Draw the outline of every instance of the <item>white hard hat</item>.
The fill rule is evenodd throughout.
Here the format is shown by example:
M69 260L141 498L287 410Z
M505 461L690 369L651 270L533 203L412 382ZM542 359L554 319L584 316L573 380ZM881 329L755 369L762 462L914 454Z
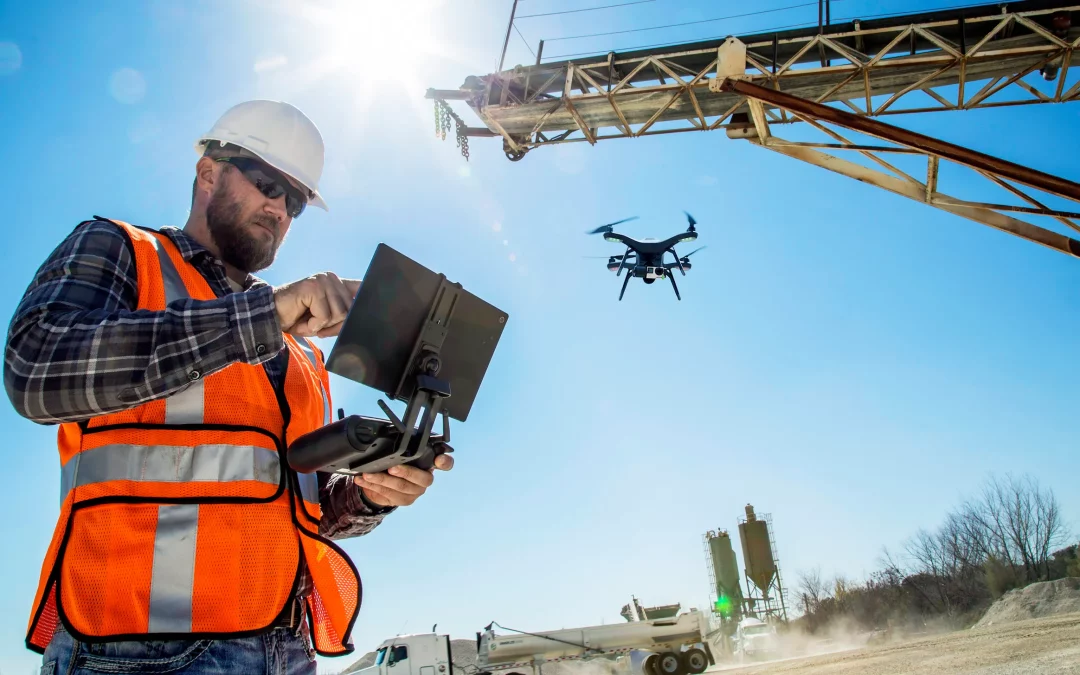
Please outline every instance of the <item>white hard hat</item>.
M194 149L202 156L208 142L214 140L243 148L292 178L311 192L310 203L328 211L328 207L318 191L324 160L324 145L320 132L313 122L297 108L285 102L266 100L252 100L235 105L224 113L209 131L198 138Z

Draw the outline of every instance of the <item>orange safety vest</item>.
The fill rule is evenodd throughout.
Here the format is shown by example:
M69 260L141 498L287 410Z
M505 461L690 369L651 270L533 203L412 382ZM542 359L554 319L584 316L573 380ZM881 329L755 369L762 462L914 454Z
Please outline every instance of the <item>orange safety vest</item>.
M320 351L308 340L285 334L288 363L283 392L279 399L262 367L237 362L204 377L192 363L188 386L165 398L79 423L63 423L58 430L62 503L56 528L43 564L26 640L27 648L43 654L60 620L71 635L86 642L128 639L218 639L257 634L273 624L296 593L301 554L314 583L306 607L316 652L330 657L354 651L349 636L361 603L362 589L356 567L337 545L318 534L321 515L316 474L298 474L284 460L285 449L298 437L330 422L329 380ZM161 311L177 299L211 300L217 296L165 234L113 220L125 230L134 248L138 280L138 310Z

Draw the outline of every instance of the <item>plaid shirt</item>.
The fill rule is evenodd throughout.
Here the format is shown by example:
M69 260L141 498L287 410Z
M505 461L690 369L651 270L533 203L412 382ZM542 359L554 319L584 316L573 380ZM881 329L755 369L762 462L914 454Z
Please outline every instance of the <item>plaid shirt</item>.
M17 413L39 424L68 423L126 409L172 394L189 382L189 373L197 369L205 376L236 362L262 365L275 390L283 385L288 355L275 313L272 286L249 274L242 292L233 292L223 263L183 231L169 226L160 229L175 243L183 257L201 273L218 298L210 301L186 299L174 302L163 312L136 311L138 296L134 252L126 234L117 225L98 218L78 224L39 269L18 306L9 327L4 364L4 386ZM320 533L333 540L368 534L390 511L369 503L346 475L318 473L322 514ZM300 586L302 594L311 586L306 574Z

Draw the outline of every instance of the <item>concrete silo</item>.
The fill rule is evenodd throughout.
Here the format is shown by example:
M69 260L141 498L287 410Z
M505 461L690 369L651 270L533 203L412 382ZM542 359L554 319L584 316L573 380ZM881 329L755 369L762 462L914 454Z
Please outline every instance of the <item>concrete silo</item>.
M745 599L747 613L763 619L774 617L786 621L787 617L783 588L770 515L766 514L764 520L757 518L752 505L747 504L745 508L746 516L739 519L739 531L742 548L747 593Z
M705 536L705 543L709 564L712 598L714 605L714 613L725 619L733 618L736 622L741 614L742 606L741 576L729 534L726 530L708 531Z

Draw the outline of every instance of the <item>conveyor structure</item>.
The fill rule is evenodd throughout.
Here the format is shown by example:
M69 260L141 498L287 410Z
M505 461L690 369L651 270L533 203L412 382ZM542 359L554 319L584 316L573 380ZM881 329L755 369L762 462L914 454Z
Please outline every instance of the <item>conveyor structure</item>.
M1073 66L1074 51L1080 46L1080 6L1042 0L1026 0L741 36L653 49L520 66L484 76L469 76L457 90L428 89L427 97L435 101L437 133L453 130L467 158L469 137L501 138L504 154L514 162L542 146L724 129L728 137L744 140L1079 258L1080 184L893 125L881 119L892 115L1080 101L1080 73ZM1003 192L999 201L971 200L952 195L946 183L954 173L941 170L949 162L968 169ZM789 141L777 135L777 130L794 123L821 133L822 141ZM470 126L447 102L463 101L484 126ZM922 158L919 171L897 167L899 155Z

